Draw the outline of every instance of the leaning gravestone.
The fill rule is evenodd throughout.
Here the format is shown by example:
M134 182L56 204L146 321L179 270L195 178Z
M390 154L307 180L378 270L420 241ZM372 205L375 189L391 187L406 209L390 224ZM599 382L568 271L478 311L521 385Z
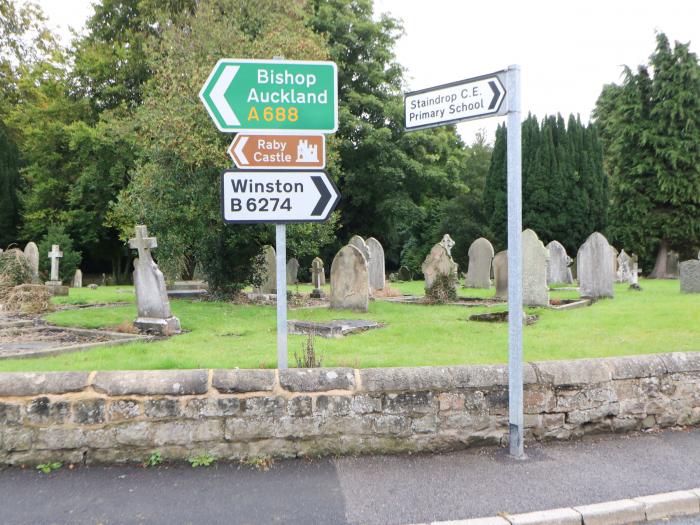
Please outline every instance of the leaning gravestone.
M700 293L700 260L692 260L692 259L680 263L679 268L681 291L687 293ZM698 255L700 259L700 252Z
M445 247L441 242L433 246L433 247L423 263L421 268L424 275L425 283L426 296L433 297L435 292L434 287L442 282L446 284L443 291L447 294L447 298L456 299L456 289L458 281L458 266L453 260Z
M491 273L491 265L494 254L494 249L491 243L485 238L482 237L475 240L471 245L468 252L469 262L466 277L466 287L471 288L475 288L490 289L491 285L490 275Z
M496 290L495 298L506 299L508 298L508 254L507 249L503 251L499 252L494 256L492 263L492 267L494 278L494 283Z
M162 335L168 335L181 333L180 320L172 315L167 293L164 277L158 266L152 259L151 249L158 247L156 237L148 237L147 227L143 225L136 225L135 230L135 238L129 240L129 248L138 250L138 258L134 259L134 272L133 276L136 295L138 317L134 322L134 326L141 331Z
M362 252L352 245L347 245L340 250L333 259L330 276L331 286L330 304L332 309L350 309L364 312L368 311L369 294L368 277L368 267L367 262Z
M291 258L287 263L286 267L287 283L289 285L293 285L298 284L298 277L299 263L296 258Z
M61 296L65 296L69 294L68 287L64 286L60 278L59 263L59 259L63 257L63 252L61 252L58 245L52 245L52 250L47 254L51 261L50 281L44 283L52 295Z
M596 298L603 297L614 297L613 283L615 275L613 261L613 251L606 238L600 232L593 232L579 249L577 256L577 273L582 297Z
M263 247L262 262L262 266L259 270L262 281L260 286L254 288L254 292L260 294L276 294L276 253L274 248L268 244Z
M74 288L81 288L83 287L82 280L82 273L80 269L77 269L74 276L72 286Z
M549 253L547 249L534 231L530 229L526 229L522 234L522 272L523 294L523 304L529 306L549 306L549 287L547 283L547 265L549 257Z
M39 253L37 245L33 242L30 242L25 246L24 253L28 260L32 271L32 284L39 284Z
M617 258L617 263L616 282L621 283L627 283L632 284L633 259L630 257L623 248Z
M313 298L323 298L325 294L324 293L321 288L325 283L325 276L324 263L320 258L316 257L312 262L311 273L313 289L310 295Z
M380 242L373 237L371 237L366 242L367 246L369 249L371 256L370 260L368 261L370 286L374 290L383 290L385 286L385 259L383 247Z
M549 252L549 263L547 269L547 284L550 285L556 283L572 284L574 282L572 272L570 266L573 260L568 255L563 245L554 239L546 247Z

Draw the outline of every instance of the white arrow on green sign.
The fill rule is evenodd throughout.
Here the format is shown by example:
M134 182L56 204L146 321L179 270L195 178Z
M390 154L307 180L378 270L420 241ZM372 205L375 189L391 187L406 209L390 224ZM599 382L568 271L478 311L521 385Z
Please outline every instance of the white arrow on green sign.
M219 130L223 132L252 131L270 131L332 133L336 131L338 123L337 67L334 62L311 61L232 59L221 59L215 66L199 94L202 101Z

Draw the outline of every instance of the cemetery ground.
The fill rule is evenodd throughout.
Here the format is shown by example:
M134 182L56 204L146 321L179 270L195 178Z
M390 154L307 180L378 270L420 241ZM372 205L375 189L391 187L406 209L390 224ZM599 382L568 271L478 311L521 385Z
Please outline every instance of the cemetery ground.
M291 308L288 319L311 321L329 321L335 319L364 319L380 322L383 328L336 339L315 338L314 347L324 366L346 366L355 368L503 363L507 362L507 323L480 323L467 320L471 314L506 310L506 303L487 307L407 304L376 300L371 302L368 313L320 308ZM697 351L700 329L696 318L697 296L679 293L678 280L642 280L642 292L628 290L628 284L615 284L615 298L597 301L592 306L560 311L543 308L525 309L539 316L538 322L524 328L525 360L532 361L602 357L680 351ZM213 368L276 368L276 314L274 305L236 304L212 301L171 300L173 313L181 319L185 333L162 340L99 348L51 357L24 359L0 360L0 371L105 370ZM99 303L132 303L98 308L77 308L57 311L44 316L49 323L62 326L115 329L120 326L129 326L136 316L133 288L124 286L109 286L96 289L71 289L71 296L52 299L57 306ZM289 335L289 367L296 366L294 352L301 354L307 336ZM404 294L423 295L423 281L390 284ZM461 297L493 297L493 290L459 288ZM577 291L551 291L551 299L573 299L579 297ZM308 293L312 290L308 284L290 288L294 292Z

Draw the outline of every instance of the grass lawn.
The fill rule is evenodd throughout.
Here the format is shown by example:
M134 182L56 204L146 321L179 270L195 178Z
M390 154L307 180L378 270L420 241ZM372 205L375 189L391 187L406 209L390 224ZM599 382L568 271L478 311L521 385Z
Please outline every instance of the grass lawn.
M524 352L527 361L682 351L700 351L700 295L680 294L678 281L642 281L643 292L627 291L627 285L616 285L616 297L612 300L602 300L590 307L571 310L527 309L540 315L539 323L524 328ZM324 357L323 366L374 367L505 363L507 359L507 325L471 322L466 319L473 313L504 310L505 306L488 308L468 308L456 306L426 306L373 301L367 314L321 308L289 310L288 319L321 320L359 318L372 319L386 324L385 328L336 340L316 338L316 348ZM187 333L160 342L132 344L38 359L0 360L0 370L7 371L202 368L270 368L276 366L275 307L234 305L220 302L194 302L173 299L171 306ZM65 326L110 327L135 318L135 305L95 309L60 311L46 316L50 322ZM129 287L106 287L96 290L71 290L68 302L133 301ZM289 364L294 367L293 351L300 351L305 337L289 336ZM406 294L422 294L422 282L392 284ZM490 297L494 291L460 289L460 295ZM573 298L576 292L551 293L552 298ZM299 285L299 291L310 291L310 286Z

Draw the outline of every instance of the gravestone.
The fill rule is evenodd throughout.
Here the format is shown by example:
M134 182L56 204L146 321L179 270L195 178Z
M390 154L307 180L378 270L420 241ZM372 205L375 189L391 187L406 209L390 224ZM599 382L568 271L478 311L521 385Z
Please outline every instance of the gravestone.
M448 255L451 257L451 251L455 244L455 242L451 237L449 234L445 234L439 244L441 244L446 250Z
M325 283L325 276L324 263L320 258L316 257L312 262L311 270L312 284L314 288L311 293L311 297L316 298L323 298L325 295L321 288Z
M492 268L494 279L494 283L496 290L495 298L508 299L508 254L507 250L505 250L497 253L492 260Z
M60 278L59 263L59 259L63 257L63 253L59 249L59 245L52 245L52 251L48 252L48 256L51 260L50 280L45 283L46 286L53 295L60 296L64 296L68 295L68 287L63 285Z
M408 282L413 280L413 275L411 271L405 266L401 266L397 274L397 278L399 281L403 281Z
M74 276L72 286L74 288L81 288L83 287L82 278L82 273L80 269L77 269Z
M669 251L667 255L667 278L671 279L675 279L679 278L679 256L678 252L674 251Z
M129 240L129 247L138 251L138 258L134 259L134 270L133 277L135 289L137 306L137 317L133 325L141 331L161 335L168 335L180 333L180 320L172 315L166 288L165 279L157 264L152 260L151 249L157 248L157 241L155 237L148 237L147 226L138 224L135 228L135 238Z
M385 259L383 247L380 242L373 237L370 237L366 243L371 255L371 259L368 261L370 286L374 290L383 290L385 286Z
M260 286L254 288L254 293L263 294L276 294L276 253L274 248L268 244L263 247L262 260L262 266L259 268L260 276L262 280Z
M441 242L433 246L433 247L423 263L421 268L424 275L426 295L429 294L439 277L445 277L451 280L450 286L454 285L454 294L456 297L456 288L458 281L457 273L459 266L455 263L445 247ZM452 296L452 290L449 291Z
M362 237L358 235L354 235L347 244L353 246L359 250L365 258L365 260L369 269L370 263L371 265L372 254L369 247ZM371 284L369 281L369 270L368 273L368 293L372 296L372 289Z
M529 306L549 306L549 287L547 283L547 266L549 257L549 253L547 249L534 231L530 229L526 229L522 234L522 260L523 304Z
M547 246L549 253L549 263L547 269L547 281L548 285L559 283L571 284L574 282L572 272L570 266L573 260L568 255L563 245L554 239Z
M349 244L341 249L333 259L330 276L331 296L330 295L331 309L350 309L364 312L368 312L369 292L368 283L369 279L367 262L362 252L353 245Z
M613 285L615 275L613 261L613 251L606 238L598 232L593 232L579 249L577 255L577 273L582 297L596 298L603 297L614 297L614 290Z
M619 251L612 245L610 245L613 261L613 270L615 275L617 274L618 268L618 260L617 258L619 254Z
M494 249L491 243L485 238L482 237L475 240L470 246L468 253L469 262L466 277L466 287L473 288L490 289L491 285L491 265L494 254Z
M680 263L679 268L680 286L681 292L690 293L700 293L700 260L692 260L692 259Z
M25 246L24 253L28 260L32 271L32 284L39 284L39 253L37 245L33 242L30 242Z
M633 266L633 261L631 257L623 249L620 253L617 258L617 263L616 282L621 283L627 282L625 283L633 284L632 278Z
M287 285L293 285L298 284L298 277L299 263L296 258L291 258L287 263L286 267L287 281Z

